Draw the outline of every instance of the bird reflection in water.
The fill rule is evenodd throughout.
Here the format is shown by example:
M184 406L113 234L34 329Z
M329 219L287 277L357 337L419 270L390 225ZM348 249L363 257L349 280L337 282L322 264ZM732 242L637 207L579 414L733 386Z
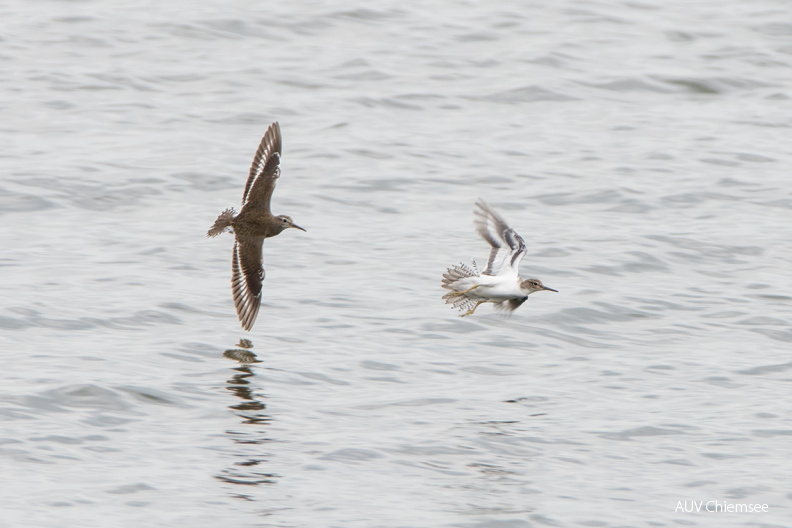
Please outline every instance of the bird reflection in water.
M248 339L242 338L238 344L236 349L231 349L224 351L223 356L236 361L243 365L254 363L260 363L261 361L257 359L257 355L250 350L253 346L252 342Z
M242 446L261 446L272 441L266 434L264 427L270 423L272 417L266 413L266 405L263 401L264 396L257 393L256 388L251 386L255 373L249 365L261 362L251 350L253 345L250 340L242 339L235 349L226 350L223 354L224 357L238 361L240 365L232 370L237 372L227 382L227 388L233 395L242 400L228 407L241 419L242 428L225 431L239 449L234 451L234 456L240 460L234 463L232 467L223 470L221 474L216 476L218 480L235 485L250 486L275 483L278 475L261 471L262 467L267 461L266 454L258 447L250 448ZM235 493L235 497L247 500L255 500L249 495Z

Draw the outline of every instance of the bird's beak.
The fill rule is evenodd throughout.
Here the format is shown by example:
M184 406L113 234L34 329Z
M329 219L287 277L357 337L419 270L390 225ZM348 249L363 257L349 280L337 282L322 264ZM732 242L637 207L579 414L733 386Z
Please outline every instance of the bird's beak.
M295 228L301 230L305 232L308 232L305 229L297 225L293 224L289 227Z
M556 290L551 288L545 287L543 287L543 291L544 290L555 292L559 292Z

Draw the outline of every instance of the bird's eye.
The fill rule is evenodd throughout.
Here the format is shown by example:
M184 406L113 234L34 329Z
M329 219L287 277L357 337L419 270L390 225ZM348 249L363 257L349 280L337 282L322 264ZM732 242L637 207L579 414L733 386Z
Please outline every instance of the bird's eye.
M288 220L285 218L282 219L284 223L288 223Z

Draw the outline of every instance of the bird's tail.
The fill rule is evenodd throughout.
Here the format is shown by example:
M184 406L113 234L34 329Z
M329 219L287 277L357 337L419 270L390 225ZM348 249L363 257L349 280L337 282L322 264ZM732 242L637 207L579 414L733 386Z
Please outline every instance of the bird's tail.
M232 207L222 212L217 218L213 225L207 233L207 237L214 237L220 234L232 226L232 221L236 215L236 213Z
M470 277L478 276L481 275L474 260L471 267L461 263L448 268L445 274L443 274L442 287L449 290L455 290L453 284L458 281Z
M472 300L465 294L460 294L455 285L457 282L466 278L479 276L480 273L474 260L471 267L464 264L455 265L447 269L446 273L443 274L442 287L451 291L447 293L442 297L446 304L452 304L455 309L464 310L468 310L476 305L476 301Z

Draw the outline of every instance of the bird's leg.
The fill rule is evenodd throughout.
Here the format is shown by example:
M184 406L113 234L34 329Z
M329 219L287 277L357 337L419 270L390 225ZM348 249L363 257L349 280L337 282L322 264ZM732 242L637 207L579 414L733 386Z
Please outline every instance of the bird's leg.
M452 292L451 294L452 296L463 295L477 288L482 285L478 284L480 285L475 285L468 289L463 291Z
M461 315L460 317L463 317L468 316L473 314L479 305L485 302L486 301L478 301L476 305L471 309L466 312L466 313Z

